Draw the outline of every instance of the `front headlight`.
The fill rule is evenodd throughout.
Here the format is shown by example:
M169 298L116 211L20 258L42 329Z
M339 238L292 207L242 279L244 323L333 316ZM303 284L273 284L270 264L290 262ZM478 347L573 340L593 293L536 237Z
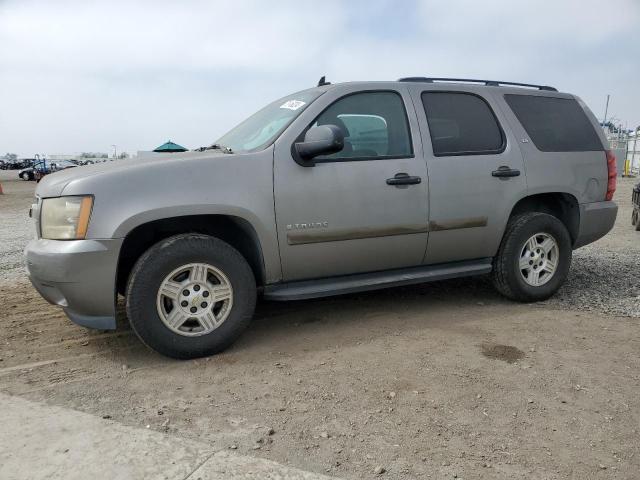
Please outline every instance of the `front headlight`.
M84 239L87 232L93 201L93 196L65 196L67 197L48 198L42 200L40 218L40 228L42 238L56 240L73 240Z

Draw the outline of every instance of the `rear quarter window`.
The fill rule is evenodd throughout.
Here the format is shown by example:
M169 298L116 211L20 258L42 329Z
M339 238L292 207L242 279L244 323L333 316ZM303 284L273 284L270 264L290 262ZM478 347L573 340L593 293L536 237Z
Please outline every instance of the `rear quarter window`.
M591 151L602 151L604 148L593 126L582 108L575 99L569 99L517 94L505 94L505 100L537 148L545 152L568 152Z

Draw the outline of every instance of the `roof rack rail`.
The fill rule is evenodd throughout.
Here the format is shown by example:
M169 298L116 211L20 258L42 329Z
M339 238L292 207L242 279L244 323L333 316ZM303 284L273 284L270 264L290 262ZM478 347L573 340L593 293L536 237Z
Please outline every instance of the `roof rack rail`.
M471 79L449 78L414 77L407 77L405 78L401 78L397 81L404 82L418 82L433 83L437 82L466 83L478 83L490 86L513 86L533 88L546 91L558 91L555 87L540 85L513 82L489 80Z

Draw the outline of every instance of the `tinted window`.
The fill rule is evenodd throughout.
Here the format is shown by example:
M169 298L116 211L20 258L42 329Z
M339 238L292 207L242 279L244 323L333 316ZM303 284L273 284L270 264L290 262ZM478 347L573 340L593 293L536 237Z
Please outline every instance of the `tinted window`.
M576 100L527 95L508 94L504 97L537 148L542 151L555 152L586 151L596 151L603 150L602 144L586 114Z
M317 157L317 160L363 159L393 157L406 157L412 155L411 140L407 117L402 99L399 94L391 92L365 92L347 96L338 100L326 109L316 120L312 125L336 125L341 128L345 137L345 145L343 150L331 155Z
M481 98L473 94L445 92L424 92L421 97L428 121L434 154L438 156L472 154L488 154L502 152L504 145L504 139L502 131L489 105Z

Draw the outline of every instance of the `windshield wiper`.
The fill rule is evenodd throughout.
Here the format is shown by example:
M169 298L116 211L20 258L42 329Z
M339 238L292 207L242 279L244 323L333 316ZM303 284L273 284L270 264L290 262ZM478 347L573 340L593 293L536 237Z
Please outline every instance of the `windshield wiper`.
M223 153L233 153L233 150L229 147L218 144L212 144L212 145L205 147L200 147L194 150L197 151L202 152L208 150L222 150Z

